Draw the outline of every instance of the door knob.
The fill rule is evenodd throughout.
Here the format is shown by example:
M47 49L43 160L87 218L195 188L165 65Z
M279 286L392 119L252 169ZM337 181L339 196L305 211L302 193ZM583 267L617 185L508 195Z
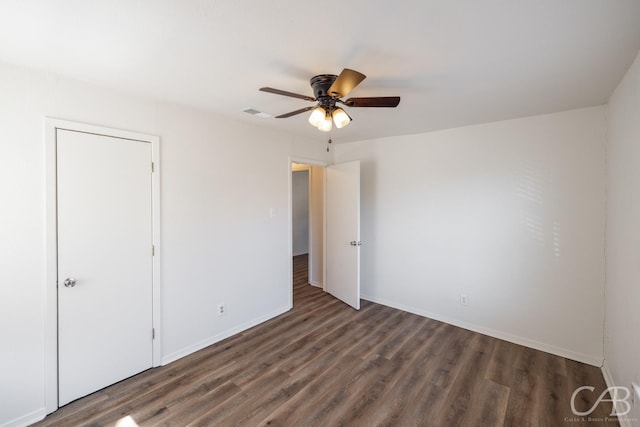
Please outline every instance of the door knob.
M65 287L75 287L76 285L76 279L71 277L70 278L66 278L63 283Z

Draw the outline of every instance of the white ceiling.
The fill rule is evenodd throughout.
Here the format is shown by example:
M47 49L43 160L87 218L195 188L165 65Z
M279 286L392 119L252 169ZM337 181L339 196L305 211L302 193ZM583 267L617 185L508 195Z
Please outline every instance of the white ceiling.
M335 143L427 131L604 104L640 49L640 0L414 0L408 1L337 0L311 1L291 0L104 0L1 0L0 5L0 61L46 70L108 87L198 107L261 126L268 126L323 140L328 136L307 124L308 113L285 119L263 119L240 112L248 107L277 115L311 105L305 101L257 91L263 85L312 96L309 79L316 74L338 74L345 67L361 71L369 77L348 96L402 96L402 101L397 109L351 108L352 125L330 133Z

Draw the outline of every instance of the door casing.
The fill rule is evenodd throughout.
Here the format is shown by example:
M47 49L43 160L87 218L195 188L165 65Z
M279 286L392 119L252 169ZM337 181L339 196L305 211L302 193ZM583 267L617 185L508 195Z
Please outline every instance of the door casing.
M45 357L44 369L45 391L45 409L48 414L58 409L58 381L57 366L58 362L57 295L57 220L56 141L56 129L63 129L94 134L150 142L154 169L152 176L152 212L154 256L152 260L152 312L155 335L152 346L152 367L160 366L161 356L161 272L160 199L160 183L159 140L158 136L51 118L45 118L45 212L46 244L45 303L44 333Z

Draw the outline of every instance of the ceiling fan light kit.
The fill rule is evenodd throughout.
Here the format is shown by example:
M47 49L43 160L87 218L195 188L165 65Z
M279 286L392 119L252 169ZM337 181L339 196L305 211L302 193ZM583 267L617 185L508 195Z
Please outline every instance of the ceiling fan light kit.
M351 98L344 101L340 99L350 92L367 77L363 74L351 69L343 69L339 76L328 74L315 75L310 81L315 97L307 96L268 87L259 88L260 91L297 98L318 103L315 107L307 107L277 116L275 118L287 118L313 109L308 122L318 129L327 132L331 130L334 122L338 129L346 126L353 120L342 107L336 107L337 102L349 107L385 107L392 108L398 106L401 97L371 97Z
M309 123L315 127L322 131L330 131L332 128L332 120L337 128L342 128L349 124L352 119L341 107L335 107L331 113L323 107L317 106L312 112L309 118Z

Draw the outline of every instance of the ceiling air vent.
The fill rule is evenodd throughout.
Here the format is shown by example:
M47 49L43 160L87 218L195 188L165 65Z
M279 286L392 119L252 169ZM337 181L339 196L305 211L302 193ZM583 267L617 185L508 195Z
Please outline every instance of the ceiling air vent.
M273 115L263 112L260 111L253 108L247 108L243 110L243 112L262 118L269 118L273 117Z

